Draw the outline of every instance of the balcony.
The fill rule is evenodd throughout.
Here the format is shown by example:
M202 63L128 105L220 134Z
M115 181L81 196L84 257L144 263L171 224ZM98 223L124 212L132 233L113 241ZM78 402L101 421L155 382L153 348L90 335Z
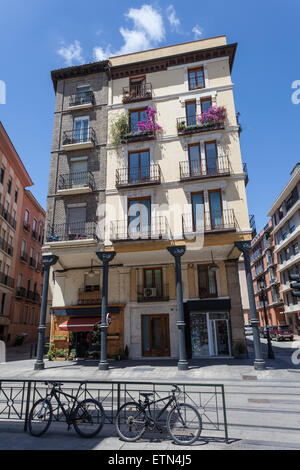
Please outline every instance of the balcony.
M218 130L221 130L225 128L224 120L217 123L213 122L201 123L200 120L202 116L201 114L199 115L189 116L189 118L184 117L180 118L177 118L177 129L178 135L187 135Z
M11 256L13 256L13 249L12 245L11 245L6 241L4 239L0 237L0 249L4 251L6 253Z
M30 232L30 224L26 221L24 221L23 224L23 229L28 232Z
M91 148L96 145L96 135L94 129L90 127L86 129L76 130L64 131L63 136L63 141L62 145L64 150L81 150Z
M165 285L153 288L147 288L143 286L138 286L137 291L137 301L140 302L154 302L169 301L169 287L166 283Z
M149 131L133 131L122 135L121 140L121 144L126 144L134 142L146 141L155 139L155 133L154 129Z
M9 276L6 274L2 272L0 272L0 283L5 285L10 288L13 288L14 286L14 279Z
M16 220L13 216L9 214L8 210L6 209L0 203L0 214L13 229L17 228L16 227Z
M22 262L27 263L28 259L27 253L25 251L21 251L20 255L20 259Z
M221 212L217 211L214 212L212 217L210 212L204 211L202 213L202 217L199 217L197 221L194 221L191 214L184 214L182 218L183 236L199 233L214 233L231 231L235 231L237 227L237 223L233 209L228 209Z
M94 178L91 172L86 171L84 172L77 172L66 174L60 175L59 178L58 189L58 193L62 195L69 195L87 193L92 192L95 186Z
M26 296L26 289L23 287L17 287L16 293L16 297L19 298L25 298Z
M122 168L116 170L116 185L117 189L129 187L143 186L156 185L161 183L161 170L159 164L150 164L150 165L139 167Z
M35 293L34 291L28 290L26 292L26 299L30 301L34 301Z
M78 304L81 305L100 305L102 300L101 291L100 293L100 288L97 284L93 286L86 286L85 288L79 289L78 294Z
M229 161L227 156L225 157L218 157L216 163L215 167L211 167L203 166L202 163L185 161L179 163L180 175L180 180L194 180L208 178L222 177L229 176L231 172Z
M46 243L60 242L86 240L98 240L97 233L97 225L95 221L91 221L87 222L77 222L61 224L54 224L50 229L48 234L46 238Z
M129 87L123 87L123 100L122 100L124 104L127 103L137 102L147 100L151 100L152 98L152 87L151 83L140 83L135 85L131 84Z
M69 105L69 107L80 109L84 108L88 108L94 106L95 102L94 92L91 89L90 91L78 92L75 94L70 96Z
M139 241L153 240L170 239L170 233L169 229L168 222L165 216L157 216L152 218L151 225L137 226L130 227L127 220L119 220L111 222L111 228L110 232L111 236L111 240L115 242L124 241L130 241L134 242Z

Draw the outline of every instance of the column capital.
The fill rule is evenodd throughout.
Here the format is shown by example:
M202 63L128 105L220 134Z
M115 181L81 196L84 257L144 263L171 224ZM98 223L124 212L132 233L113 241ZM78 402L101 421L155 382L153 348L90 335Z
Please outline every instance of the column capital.
M59 258L57 256L53 255L46 255L42 256L42 263L45 267L49 267L53 265L57 262Z
M108 252L103 251L99 252L96 252L96 254L100 261L102 261L104 263L108 263L113 260L116 255L116 252L112 251Z
M186 250L186 247L184 246L170 246L172 247L167 247L167 249L172 256L176 258L177 257L182 257L184 254Z
M251 250L251 242L249 241L239 241L234 243L237 248L244 254L249 254Z

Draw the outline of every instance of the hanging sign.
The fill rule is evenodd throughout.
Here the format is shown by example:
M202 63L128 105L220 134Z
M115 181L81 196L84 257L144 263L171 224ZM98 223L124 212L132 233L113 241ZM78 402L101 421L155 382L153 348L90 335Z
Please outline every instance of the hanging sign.
M112 322L112 318L110 313L108 313L106 317L106 323L109 327L110 326Z

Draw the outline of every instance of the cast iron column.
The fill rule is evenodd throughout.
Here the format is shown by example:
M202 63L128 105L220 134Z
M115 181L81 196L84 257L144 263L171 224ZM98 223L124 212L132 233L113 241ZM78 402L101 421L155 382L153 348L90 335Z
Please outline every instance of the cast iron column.
M108 295L108 268L109 262L113 260L116 254L115 252L97 252L96 254L98 258L102 261L103 265L102 293L101 323L101 358L99 364L99 370L108 370L109 366L107 359L107 329L108 327L106 319L107 315Z
M250 310L251 318L251 323L253 330L253 337L255 357L254 364L254 368L257 370L261 370L265 369L266 365L262 355L261 345L259 331L259 321L257 315L253 285L252 277L251 272L250 257L251 243L249 240L244 242L235 242L235 246L243 253L245 270L247 282L248 293Z
M183 307L182 279L181 272L181 258L184 254L186 249L185 246L175 247L169 247L167 248L171 255L175 258L176 278L176 291L177 297L178 317L177 322L179 338L179 353L178 370L188 370L188 365L186 349L185 332L185 325Z
M42 264L44 265L43 284L40 317L40 322L38 330L37 360L34 366L34 370L44 370L44 363L43 359L44 353L44 348L45 334L46 322L47 306L48 294L49 280L50 266L56 264L58 257L54 255L47 255L42 257Z
M261 299L263 302L264 315L266 328L267 336L268 354L268 359L275 359L274 353L273 351L270 337L268 320L266 308L265 299L266 295L265 290L263 287L261 294Z

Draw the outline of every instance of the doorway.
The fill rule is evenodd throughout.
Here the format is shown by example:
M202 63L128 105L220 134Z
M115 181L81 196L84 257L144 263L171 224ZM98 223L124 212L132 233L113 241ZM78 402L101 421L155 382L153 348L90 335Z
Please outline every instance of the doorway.
M169 314L163 314L161 315L142 315L141 319L142 325L142 355L145 357L161 357L170 356L169 322Z
M190 330L192 350L192 357L225 356L231 356L231 349L229 327L229 317L228 313L204 313L192 312L190 315Z

